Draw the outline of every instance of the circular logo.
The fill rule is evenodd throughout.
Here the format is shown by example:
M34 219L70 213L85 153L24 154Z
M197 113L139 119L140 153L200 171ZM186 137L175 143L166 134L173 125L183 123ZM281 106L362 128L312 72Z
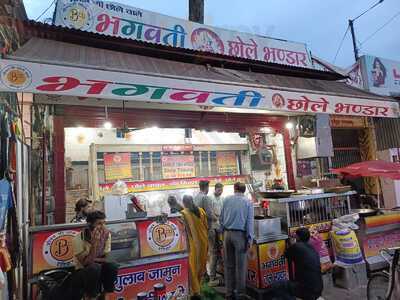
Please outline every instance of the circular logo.
M55 233L49 236L45 241L43 245L42 253L47 263L55 267L67 267L73 265L73 254L72 239L80 232L69 230L63 230Z
M91 10L88 7L81 3L70 4L65 6L62 11L62 18L64 25L71 28L83 30L87 30L92 26L93 22L93 18Z
M177 225L171 222L167 222L162 224L156 222L152 222L147 229L147 239L150 246L153 250L157 251L161 251L163 252L168 251L175 247L179 241L180 235Z
M277 259L279 254L279 250L276 243L274 243L270 245L268 249L268 254L269 258L273 259Z
M197 50L210 52L220 54L224 54L224 43L216 33L206 28L198 28L194 30L193 31L191 35L191 44L192 42L193 49Z
M120 155L114 155L113 157L113 161L116 163L120 163L122 159Z
M18 65L9 65L1 70L1 80L3 84L12 89L19 90L25 89L27 87L31 84L32 80L32 75L31 73L26 67Z
M281 94L277 93L272 96L272 104L277 108L281 108L285 105L285 101L283 96Z

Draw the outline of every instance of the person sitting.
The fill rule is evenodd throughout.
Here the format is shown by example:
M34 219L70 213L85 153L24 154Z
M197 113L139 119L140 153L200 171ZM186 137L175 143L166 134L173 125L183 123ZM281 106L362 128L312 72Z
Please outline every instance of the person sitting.
M173 214L181 212L183 209L183 208L178 202L175 196L171 195L170 195L167 200L170 207L170 213Z
M288 260L289 269L293 264L295 272L293 280L280 282L273 284L271 288L273 294L276 299L295 299L294 297L306 300L316 300L321 296L323 289L323 282L319 255L309 242L310 238L310 233L308 228L299 228L296 232L296 243L292 245L287 249L285 254Z
M208 233L207 216L204 210L195 205L192 196L184 195L183 200L184 210L181 211L186 227L189 243L189 259L190 279L191 299L201 299L200 294L201 280L206 272L206 268L208 247Z
M76 214L74 218L69 222L74 223L82 223L86 222L86 218L90 208L90 204L93 202L86 198L82 198L77 201L75 205L75 210Z
M111 250L111 234L105 226L105 221L106 217L104 213L96 210L88 213L86 220L88 227L82 230L82 232L74 237L73 242L74 260L76 269L68 280L67 285L63 293L64 299L73 300L79 300L85 297L88 299L96 299L100 293L100 299L104 299L106 293L112 293L114 290L114 283L117 277L118 266L113 263L107 262L106 258Z

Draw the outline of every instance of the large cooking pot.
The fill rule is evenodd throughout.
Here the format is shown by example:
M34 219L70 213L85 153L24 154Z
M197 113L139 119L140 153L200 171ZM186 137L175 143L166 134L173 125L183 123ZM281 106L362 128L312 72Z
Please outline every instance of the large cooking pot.
M361 219L362 218L368 217L375 216L378 214L378 210L374 209L353 209L352 212L354 213L358 213Z

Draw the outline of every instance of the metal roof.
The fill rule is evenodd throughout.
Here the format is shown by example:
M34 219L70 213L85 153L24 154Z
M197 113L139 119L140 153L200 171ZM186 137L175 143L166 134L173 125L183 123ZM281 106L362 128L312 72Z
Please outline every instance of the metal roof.
M211 81L235 84L250 85L291 90L305 91L357 98L367 98L377 100L393 100L393 99L376 95L347 85L343 82L315 79L251 72L221 68L146 56L80 45L33 37L26 44L6 58L26 61L53 64L122 72L186 79L193 79L199 81Z
M242 58L225 55L175 47L118 37L108 36L101 34L88 32L32 21L23 21L7 18L0 18L0 23L9 24L14 24L23 39L28 40L33 37L37 37L86 46L105 49L151 57L162 57L166 59L203 65L208 64L214 66L249 71L294 76L306 78L313 78L331 80L345 79L345 77L338 73L285 65Z

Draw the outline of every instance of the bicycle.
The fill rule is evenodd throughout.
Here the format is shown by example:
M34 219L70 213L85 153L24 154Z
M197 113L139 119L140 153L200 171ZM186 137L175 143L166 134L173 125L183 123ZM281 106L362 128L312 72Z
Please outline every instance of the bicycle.
M390 248L381 250L380 254L385 260L389 265L389 269L380 272L375 274L368 280L367 291L367 300L391 300L400 299L399 279L400 271L400 246L395 248ZM387 255L390 257L389 259L385 256Z

